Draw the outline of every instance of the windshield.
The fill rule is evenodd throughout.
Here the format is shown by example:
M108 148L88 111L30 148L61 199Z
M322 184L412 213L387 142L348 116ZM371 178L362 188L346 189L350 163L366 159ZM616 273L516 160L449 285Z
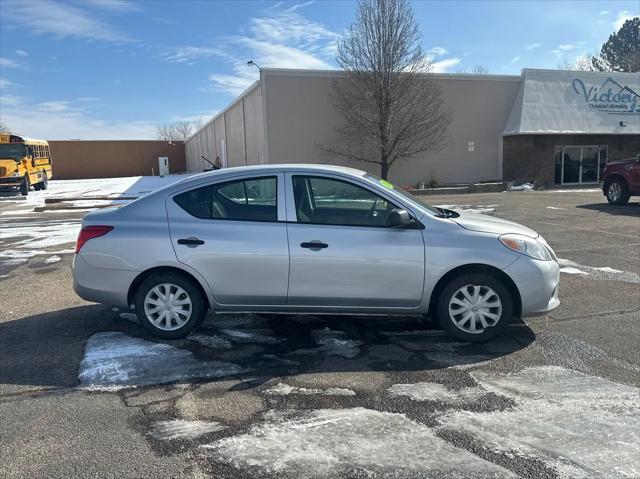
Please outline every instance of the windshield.
M418 198L407 191L400 188L385 180L383 180L373 175L368 174L364 177L377 183L386 188L395 192L414 205L420 208L425 209L431 213L438 216L442 215L442 210L425 203L418 199Z
M8 144L0 144L0 158L8 158L17 159L22 158L25 154L25 145L20 143L10 143Z

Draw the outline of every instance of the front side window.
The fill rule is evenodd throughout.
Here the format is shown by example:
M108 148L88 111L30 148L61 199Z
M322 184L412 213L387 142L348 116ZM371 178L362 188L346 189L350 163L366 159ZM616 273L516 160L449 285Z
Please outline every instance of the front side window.
M391 210L399 207L367 189L346 181L339 180L322 177L293 176L294 197L298 223L324 224L352 226L385 226Z
M263 177L226 182L199 188L178 195L173 199L180 207L193 216L203 219L219 219L249 221L277 221L277 177Z

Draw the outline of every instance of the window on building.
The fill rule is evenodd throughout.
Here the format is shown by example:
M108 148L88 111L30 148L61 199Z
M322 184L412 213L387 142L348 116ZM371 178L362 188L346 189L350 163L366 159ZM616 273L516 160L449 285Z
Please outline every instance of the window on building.
M596 183L600 181L608 158L608 147L605 145L564 145L555 147L555 184L562 184Z
M398 207L367 189L345 181L321 177L293 176L294 197L298 222L303 223L354 226L385 226L391 210Z
M277 177L263 177L259 178L246 179L216 184L192 190L176 196L174 200L180 207L193 216L203 219L214 219L252 221L277 221Z

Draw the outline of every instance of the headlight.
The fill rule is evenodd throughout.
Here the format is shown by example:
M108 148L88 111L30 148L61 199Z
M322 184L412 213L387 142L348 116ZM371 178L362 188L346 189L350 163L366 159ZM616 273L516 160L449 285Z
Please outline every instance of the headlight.
M512 250L539 260L550 261L554 260L553 254L548 246L547 246L541 241L526 236L514 234L507 234L499 237L501 243L508 248Z
M9 175L11 177L18 177L22 175L18 172L14 172Z

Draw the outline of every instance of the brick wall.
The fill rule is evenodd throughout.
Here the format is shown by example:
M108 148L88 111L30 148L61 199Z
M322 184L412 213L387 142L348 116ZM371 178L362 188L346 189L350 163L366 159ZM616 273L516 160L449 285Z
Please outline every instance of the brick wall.
M640 135L516 135L503 137L503 180L516 182L535 181L539 185L545 187L553 186L555 182L555 147L571 145L608 145L608 161L635 156L640 153Z
M54 179L74 179L119 177L151 175L153 170L154 174L158 175L158 157L167 156L169 160L170 173L178 173L186 171L185 147L183 142L173 142L150 140L133 141L49 141L53 163L53 171Z

